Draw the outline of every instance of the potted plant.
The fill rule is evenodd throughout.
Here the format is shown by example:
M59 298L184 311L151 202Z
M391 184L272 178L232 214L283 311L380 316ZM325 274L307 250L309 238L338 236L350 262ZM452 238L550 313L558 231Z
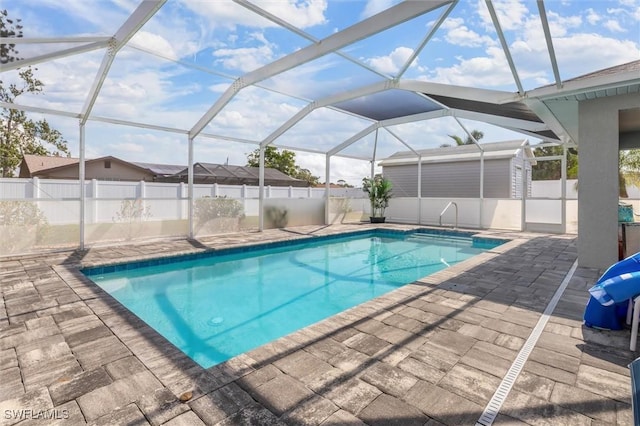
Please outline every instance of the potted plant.
M377 173L373 178L363 178L363 191L368 194L369 199L371 203L371 214L370 219L371 223L385 223L385 218L384 213L389 204L389 201L392 196L392 184L388 179Z

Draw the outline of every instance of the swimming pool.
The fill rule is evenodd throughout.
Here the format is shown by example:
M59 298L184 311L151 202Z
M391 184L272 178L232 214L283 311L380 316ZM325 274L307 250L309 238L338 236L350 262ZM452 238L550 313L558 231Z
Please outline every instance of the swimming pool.
M376 230L340 236L320 237L298 241L271 243L256 247L235 248L186 256L87 269L82 271L98 285L203 367L207 368L311 324L464 260L498 245L504 241L475 238L459 233L448 235L413 232Z

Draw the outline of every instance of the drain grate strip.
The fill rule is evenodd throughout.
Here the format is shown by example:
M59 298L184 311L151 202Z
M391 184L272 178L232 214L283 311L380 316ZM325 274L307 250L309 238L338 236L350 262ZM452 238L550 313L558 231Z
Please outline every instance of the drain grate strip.
M552 313L565 290L577 267L577 260L576 260L555 293L542 315L505 376L477 422L475 426L491 426L521 371L530 354L542 333Z

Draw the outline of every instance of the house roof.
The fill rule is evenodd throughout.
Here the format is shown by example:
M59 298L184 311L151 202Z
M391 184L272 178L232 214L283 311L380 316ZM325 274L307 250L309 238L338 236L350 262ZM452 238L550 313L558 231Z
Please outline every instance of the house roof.
M26 154L23 158L23 164L25 164L28 170L31 175L41 171L75 164L79 162L78 158L51 156L45 156Z
M45 172L59 171L76 166L79 162L79 158L67 158L68 162L59 164L55 164L55 160L50 167L43 167L36 171L29 169L32 176L36 174L42 174ZM85 160L85 164L89 164L109 160L119 162L133 168L139 169L144 172L151 173L151 171L135 163L126 161L113 156L105 156L97 158ZM42 158L41 164L47 164L47 159L56 158L56 157L33 156ZM39 160L35 160L37 164Z
M255 167L215 164L214 163L194 163L194 178L198 180L212 183L247 184L255 184L259 179L259 168ZM304 186L309 186L306 181L293 178L273 168L264 168L265 185ZM186 179L188 174L188 170L184 165L182 170L167 178L181 180Z
M177 165L161 164L153 163L133 162L129 163L148 170L157 176L167 176L175 174L185 169L185 165Z
M531 159L535 158L532 149L527 139L522 140L502 141L477 145L473 144L457 146L435 148L416 151L400 151L381 161L379 165L384 166L414 164L418 162L418 156L422 157L422 163L437 163L467 161L479 160L483 154L485 160L492 159L512 158L524 149L524 155Z

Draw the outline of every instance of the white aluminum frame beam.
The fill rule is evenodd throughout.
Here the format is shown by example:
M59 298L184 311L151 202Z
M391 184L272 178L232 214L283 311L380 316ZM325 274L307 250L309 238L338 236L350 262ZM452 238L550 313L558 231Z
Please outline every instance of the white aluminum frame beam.
M212 106L196 123L189 132L192 137L200 133L205 127L235 95L238 91L247 86L269 78L311 61L360 40L433 10L445 4L451 3L452 0L434 0L421 2L413 1L403 2L371 17L357 23L322 40L318 43L310 45L253 71L239 78Z
M507 43L497 15L495 9L493 5L492 0L485 0L487 6L492 20L501 44L510 68L519 93L524 95L524 90L521 82Z
M545 5L543 0L537 0L537 4L544 33L548 51L553 71L556 84L558 88L562 88L562 81L560 75L559 70L552 38L546 13Z
M83 43L104 42L108 42L111 37L107 36L79 36L73 37L55 37L39 38L31 37L33 38L25 37L8 37L2 38L3 44L49 44L72 43Z
M8 71L48 61L96 50L106 47L108 44L108 40L101 41L98 41L83 45L48 53L31 58L12 62L8 64L3 64L0 70L0 72Z
M335 155L352 144L373 132L373 131L378 129L381 125L377 122L367 127L340 144L328 151L327 150L327 155L331 156Z
M390 134L397 140L406 147L418 157L420 157L421 156L419 152L418 152L400 137L394 132L391 130L385 127L384 130L388 132Z
M118 52L139 30L164 4L167 0L144 0L117 31L110 41L91 89L83 107L81 120L82 124L86 123L88 116L91 112L101 89L105 79Z
M411 151L418 157L417 166L418 171L417 184L417 198L418 202L417 215L418 220L417 221L419 225L421 224L422 202L422 155L414 149L394 132L387 128L383 128Z
M78 113L69 112L65 111L61 111L48 108L32 106L11 103L5 102L0 101L0 107L8 109L14 109L22 111L39 113L65 117L75 118L79 118L82 116Z
M289 30L301 37L316 44L321 40L303 31L295 26L263 9L247 0L232 0L232 1L273 22L280 26ZM377 70L363 62L340 51L335 51L334 53L353 63L374 73L386 79L391 79L391 77Z
M425 46L431 39L435 33L457 4L459 0L456 0L448 6L442 13L422 40L396 75L394 79L400 79L411 65L420 53Z

